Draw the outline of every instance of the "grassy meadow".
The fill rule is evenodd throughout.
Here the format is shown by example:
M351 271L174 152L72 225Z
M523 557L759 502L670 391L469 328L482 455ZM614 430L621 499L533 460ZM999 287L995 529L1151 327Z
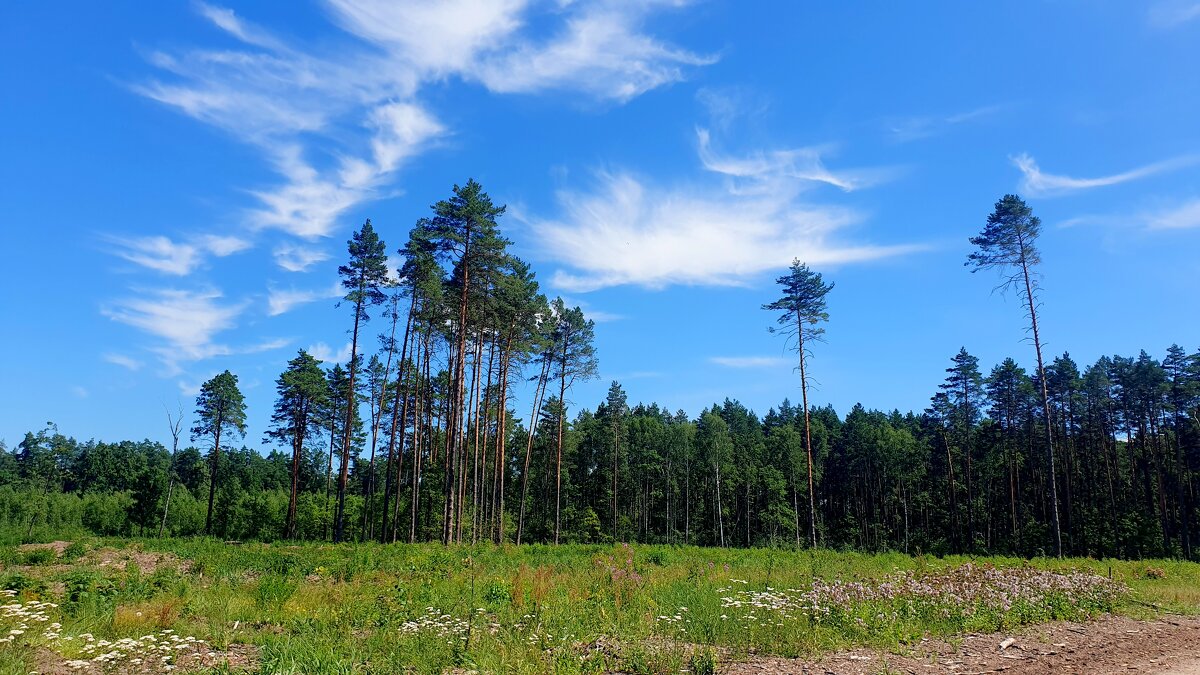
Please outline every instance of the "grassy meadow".
M84 539L47 546L0 547L0 588L6 589L0 616L0 673L238 671L277 673L502 672L506 673L713 672L721 663L751 653L802 655L851 646L898 649L925 636L999 630L1056 619L1081 619L1108 611L1143 616L1159 612L1200 613L1200 564L1183 562L933 557L813 551L647 546L512 546L227 544L206 539Z

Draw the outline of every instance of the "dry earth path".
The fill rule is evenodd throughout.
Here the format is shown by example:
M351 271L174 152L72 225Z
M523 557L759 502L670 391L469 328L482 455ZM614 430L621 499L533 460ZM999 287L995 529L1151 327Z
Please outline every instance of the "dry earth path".
M991 673L1045 675L1132 673L1154 673L1164 675L1200 675L1200 617L1163 616L1155 620L1140 621L1123 617L1107 617L1091 623L1062 622L1030 627L1014 633L969 635L953 640L924 640L907 654L891 654L861 650L831 654L813 661L765 657L756 657L724 667L720 672L726 675L877 675L881 673L925 674L950 673L957 675Z

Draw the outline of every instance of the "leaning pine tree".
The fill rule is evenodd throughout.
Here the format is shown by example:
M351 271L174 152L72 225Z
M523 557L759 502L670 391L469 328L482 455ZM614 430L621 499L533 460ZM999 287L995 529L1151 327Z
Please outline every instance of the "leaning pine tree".
M1048 457L1052 524L1055 538L1056 553L1060 558L1063 554L1059 514L1052 419L1036 311L1039 286L1035 268L1041 261L1040 254L1035 245L1040 232L1041 221L1017 195L1006 195L995 204L995 211L988 217L983 233L969 240L978 249L970 254L965 265L972 267L972 272L984 269L999 269L1003 276L999 289L1017 288L1025 299L1036 354L1041 397L1045 422L1044 426Z
M778 321L780 327L770 329L796 339L795 346L798 355L804 417L804 431L808 473L810 544L814 549L817 545L816 515L813 476L813 460L810 412L807 396L806 344L819 340L824 331L818 324L828 320L826 297L833 288L833 284L825 284L820 273L813 272L796 258L789 269L789 273L776 279L784 292L783 297L770 304L763 305L764 310L781 312Z

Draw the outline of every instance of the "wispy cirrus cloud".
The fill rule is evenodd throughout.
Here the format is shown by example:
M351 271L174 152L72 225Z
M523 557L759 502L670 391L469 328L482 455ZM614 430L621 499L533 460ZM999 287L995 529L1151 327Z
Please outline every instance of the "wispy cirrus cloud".
M248 249L252 246L248 240L234 236L221 236L208 234L192 238L186 241L176 241L161 235L134 237L109 236L105 239L115 247L113 252L119 257L140 266L166 274L180 276L187 276L203 263L207 255L225 257Z
M162 77L133 86L137 92L261 148L264 160L283 178L278 184L250 191L261 204L246 215L251 226L279 229L309 240L331 234L338 217L353 206L388 193L398 169L449 131L418 99L422 86L455 77L479 83L495 93L535 93L550 90L580 91L598 99L624 101L653 88L683 79L685 67L706 65L714 59L672 46L645 33L641 26L650 14L679 3L627 3L616 0L583 0L550 8L523 0L423 0L401 3L379 0L327 0L328 16L356 40L332 47L297 46L223 7L198 3L199 14L242 44L236 49L197 49L149 55ZM529 29L532 23L551 25L550 31Z
M271 287L268 292L268 316L277 316L285 313L298 306L320 300L341 297L344 293L340 282L335 282L331 287L323 289L298 289L294 288L282 289Z
M398 3L387 0L324 0L327 18L343 31L316 45L283 35L228 8L197 1L197 14L234 42L217 47L169 48L145 54L155 73L129 85L133 92L225 133L254 150L276 177L264 184L241 186L254 200L241 214L246 228L268 242L277 265L288 271L303 272L330 257L315 241L334 234L351 208L401 191L401 174L414 160L454 133L421 96L426 88L456 80L477 84L496 94L567 92L617 105L647 91L683 79L690 69L713 62L714 57L675 47L644 29L652 16L687 4L673 0L632 3L616 0L537 3L526 0L420 0ZM161 290L115 301L103 310L109 317L147 333L159 342L158 353L173 369L178 362L246 351L218 342L217 335L235 328L247 302L226 302L217 291ZM229 255L239 249L237 240L206 235L180 241L164 236L114 240L119 257L162 273L185 276L200 266L207 256ZM268 314L277 315L327 295L324 291L268 288Z
M961 112L947 115L936 115L916 116L890 119L887 123L888 131L892 139L897 142L908 142L933 137L946 132L952 128L993 116L1004 110L1005 106L999 105L988 105Z
M585 318L600 323L606 323L623 320L627 318L625 315L594 308L586 301L573 298L563 298L564 304L568 307L578 307L583 311Z
M742 157L718 156L711 151L706 133L699 133L702 165L727 180L723 186L688 184L664 187L653 185L626 172L600 172L591 191L562 191L557 195L561 213L558 218L530 221L547 257L566 263L572 270L558 270L551 282L571 291L589 291L622 284L658 288L674 285L741 285L762 272L787 266L796 257L815 265L861 262L915 251L922 247L911 245L876 245L846 241L839 232L862 221L864 216L845 206L801 200L802 195L823 184L846 190L868 185L884 172L836 172L826 169L813 152L771 151Z
M781 357L759 356L714 356L707 359L711 363L730 368L742 369L763 368L775 368L790 365L790 361Z
M318 342L309 346L306 351L315 358L323 362L334 364L344 364L349 362L352 346L349 341L336 351L324 342Z
M306 246L291 242L284 242L274 248L272 252L277 265L285 270L293 272L306 272L312 265L326 260L330 257L328 253L318 248Z
M108 362L122 367L132 371L140 370L143 365L141 361L125 355L113 353L108 353L103 355L104 360Z
M114 302L101 309L102 314L114 320L144 331L158 340L147 348L157 355L169 374L178 374L181 363L228 355L256 353L280 348L291 342L285 339L272 338L245 345L235 346L216 342L216 336L234 327L237 319L249 305L248 301L224 302L222 292L213 288L198 290L160 289L143 291L139 297L128 297Z
M212 288L199 291L172 289L147 290L142 296L123 299L102 310L103 314L116 321L135 327L161 339L174 354L183 359L193 360L209 355L220 349L213 342L214 336L234 326L235 320L248 304L244 302L229 304L222 302L223 294Z
M1161 29L1171 29L1191 22L1200 19L1200 3L1193 0L1163 0L1151 4L1147 14L1147 20L1151 26Z
M1011 158L1013 163L1023 174L1018 189L1031 196L1054 196L1089 189L1120 184L1193 165L1200 161L1200 156L1189 155L1150 164L1117 174L1092 178L1081 178L1043 172L1032 156L1024 153Z
M1200 228L1200 198L1189 200L1177 205L1144 214L1143 221L1148 229L1157 230L1175 230Z
M706 170L733 178L750 180L766 189L774 189L776 183L781 180L822 183L837 187L847 192L862 188L881 178L881 172L844 171L835 173L825 168L821 155L829 150L817 147L778 149L767 151L759 151L743 156L722 155L712 149L711 134L707 129L697 128L699 159Z

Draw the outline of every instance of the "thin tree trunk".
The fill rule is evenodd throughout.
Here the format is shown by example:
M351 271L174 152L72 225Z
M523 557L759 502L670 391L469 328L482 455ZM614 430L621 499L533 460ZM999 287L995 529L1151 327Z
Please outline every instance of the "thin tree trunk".
M175 464L177 453L179 436L181 431L182 419L182 409L180 408L178 417L172 416L168 407L167 411L168 421L173 441L170 463L168 467L168 489L165 500L163 512L158 535L159 538L163 538L169 510L170 503L173 491L175 472Z
M503 544L505 529L504 521L505 483L507 465L506 448L507 397L509 382L509 369L511 361L511 344L516 321L512 325L501 356L497 431L495 471L496 496L494 513L495 523L495 544Z
M1054 445L1051 413L1036 311L1031 279L1027 262L1022 256L1021 265L1024 277L1027 299L1029 309L1040 383L1040 390L1045 418L1045 433L1049 463L1052 525L1054 532L1057 557L1062 557L1063 553L1058 501ZM1019 243L1024 249L1024 241Z
M567 371L567 357L569 341L569 331L564 336L560 375L560 395L559 399L560 407L557 431L556 476L555 492L556 498L555 512L554 543L559 545L560 535L561 489L562 451L563 441L563 432L566 413L565 394Z
M293 444L293 453L291 473L291 480L288 510L285 531L285 538L292 539L296 536L297 502L299 487L299 474L300 458L303 451L303 442L307 425L307 402L301 402L300 406L299 423L294 431Z
M527 446L524 459L524 468L522 474L522 493L516 540L517 546L521 544L525 517L528 485L528 477L531 455L542 401L547 383L547 378L550 362L550 356L548 352L543 359L543 366L535 390L534 402L527 437Z
M390 429L387 461L385 469L385 492L383 502L383 515L380 533L381 543L388 539L388 510L392 500L392 466L394 458L398 459L395 478L396 507L392 514L391 541L396 540L396 520L398 513L400 483L403 465L404 437L404 427L407 423L409 392L409 383L405 378L409 343L416 297L416 290L414 289L408 313L396 383L398 399L393 405L391 431ZM397 407L399 407L399 417L397 417Z
M214 441L212 467L210 477L210 488L208 498L205 532L206 535L211 535L211 529L215 495L215 489L217 482L220 457L220 444L221 428L223 424L222 416L218 416L214 436Z
M720 547L725 548L725 541L723 527L723 510L720 487L721 481L719 467L720 463L719 454L719 450L715 450L714 462L716 489L717 518L719 534Z
M359 299L355 304L355 317L349 366L347 405L343 432L342 461L339 474L336 517L334 535L334 543L341 543L344 539L344 532L345 502L348 479L350 450L353 432L353 415L357 402L355 385L357 358L357 344L362 306L361 297L364 291L363 285L360 281L359 290Z
M811 423L809 406L807 396L806 361L804 349L803 322L798 313L797 321L798 327L797 336L802 395L802 404L804 411L805 443L807 463L810 516L810 544L814 550L817 546L817 535L815 513L815 498L813 474L813 458L811 436Z

